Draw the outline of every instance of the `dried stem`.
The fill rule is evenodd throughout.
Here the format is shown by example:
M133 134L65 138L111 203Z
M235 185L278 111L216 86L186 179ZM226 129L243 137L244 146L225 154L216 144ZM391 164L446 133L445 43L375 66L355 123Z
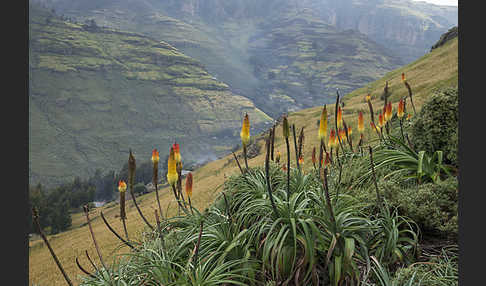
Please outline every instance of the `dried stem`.
M405 139L403 131L403 125L402 118L399 119L401 133L402 139L405 143Z
M158 189L157 178L154 178L154 183L156 194L157 201L158 205L159 211L162 217L163 212L162 214L162 212L159 196ZM158 173L158 170L157 171Z
M129 180L130 193L135 206L139 214L147 225L149 226L151 230L154 230L153 226L147 221L140 209L136 201L135 195L133 191L134 180L136 167L136 161L130 149L129 154L128 167L129 171L129 175L128 182Z
M374 167L372 147L370 146L369 145L370 160L370 164L372 172L375 189L376 190L377 200L378 205L380 208L383 202L382 198L379 192L376 176Z
M287 150L287 200L289 200L290 196L290 146L288 137L285 138Z
M323 182L323 186L325 193L327 207L331 217L331 221L332 221L334 227L336 227L336 222L333 211L330 198L328 186L327 175L327 168L324 168Z
M84 207L83 207L87 221L90 233L93 240L94 245L100 260L102 264L105 269L108 269L105 264L103 260L102 256L97 243L95 237L94 233L92 229L91 222L89 216L89 210L88 205L84 205Z
M89 255L87 250L85 250L85 253L89 261L94 269L98 272L99 270Z
M351 152L354 152L352 144L352 139L350 135L348 133L348 129L346 124L344 120L343 119L343 124L345 131L346 138L351 150Z
M245 164L246 170L245 168L245 173L247 172L249 168L248 169L247 154L247 148L246 144L243 144L243 149Z
M266 141L266 153L265 168L266 180L267 184L267 188L269 195L270 201L274 212L277 217L278 215L278 211L275 205L271 188L270 178L269 171L269 163L270 143L270 139L269 137Z
M243 175L244 173L243 169L242 169L238 159L234 152L232 150L232 153L240 170Z
M295 124L292 124L292 129L294 145L296 160L296 165L299 171L300 171L299 157L299 153L297 145L296 135L295 130Z
M54 252L47 239L47 238L41 228L38 218L39 218L37 208L36 210L34 206L32 209L32 213L33 217L36 227L44 242L47 246L51 254L57 265L64 277L67 283L67 284L72 286L73 284L67 275L60 262Z
M88 275L92 278L96 278L96 276L92 274L83 268L80 264L78 260L78 257L76 257L75 260L78 267L81 271Z
M275 131L276 125L273 125L271 133L271 160L274 161L274 147L275 135Z
M130 248L135 249L135 247L129 243L129 242L125 240L111 227L104 216L102 211L100 211L100 214L105 224L112 233L125 244L130 247Z
M186 214L187 215L188 215L187 208L188 207L183 206L180 201L179 196L178 197L175 185L171 185L172 187L173 192L177 202L179 206Z
M414 112L414 114L416 114L416 110L413 102L412 91L410 86L408 82L406 80L404 83L408 90L409 95L410 99Z
M130 184L130 193L135 206L139 214L146 224L152 230L154 230L154 228L147 220L140 209L136 201L135 195L133 191L133 186L134 185Z

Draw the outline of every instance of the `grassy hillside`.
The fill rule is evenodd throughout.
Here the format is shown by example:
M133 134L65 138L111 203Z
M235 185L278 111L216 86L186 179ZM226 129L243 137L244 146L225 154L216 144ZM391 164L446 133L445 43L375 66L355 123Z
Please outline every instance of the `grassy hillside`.
M414 92L414 102L418 110L436 88L448 86L457 86L458 76L458 43L457 38L431 52L415 62L386 74L383 78L344 96L343 119L356 130L357 110L368 111L364 101L364 96L370 91L375 110L379 110L383 103L380 98L385 82L388 81L395 113L397 98L408 93L401 81L400 74L404 72ZM84 255L84 250L88 250L92 258L99 264L94 247L82 214L73 214L73 225L70 230L49 237L51 244L72 280L79 282L78 275L84 275L76 266L74 260L77 255L83 266L88 267L89 263ZM208 163L194 172L193 203L198 209L202 210L213 202L221 190L226 178L240 172L233 157L229 155L221 159ZM110 223L119 233L123 233L121 223L117 217L119 210L118 205L111 203L106 206L92 211L91 216L95 235L103 254L105 261L110 261L120 254L128 252L127 247L120 247L119 241L107 230L99 216L101 209ZM31 286L35 283L42 285L64 285L63 278L44 244L41 240L37 239L30 242L29 259L29 270ZM311 167L310 158L313 147L318 146L317 132L318 128L317 122L319 118L322 106L318 106L289 114L289 122L296 125L297 130L305 126L304 167L307 172ZM127 221L129 234L134 237L139 237L145 227L131 201L127 203ZM150 222L155 225L154 211L157 207L154 192L138 198L139 205ZM170 190L165 186L161 190L161 201L163 209L168 210L164 215L172 216L177 213L177 207ZM280 124L276 129L275 149L282 153L282 158L286 158L285 143L282 138L282 129ZM263 153L247 161L250 166L262 166L265 158ZM369 128L369 118L365 116L366 138L371 138L374 134ZM333 118L334 105L329 105L328 110L329 117ZM263 143L256 135L254 139L263 150ZM190 151L182 151L182 157L186 158ZM295 158L294 149L290 148L291 158ZM121 161L127 160L129 156L119 156ZM235 154L240 155L242 150L238 150ZM238 133L240 127L233 127ZM356 131L352 136L358 136ZM184 150L184 143L180 146ZM358 141L354 137L353 142Z
M29 33L29 167L31 183L55 184L75 176L85 177L93 173L96 168L119 171L123 163L122 159L130 147L138 154L149 157L152 148L159 148L162 158L168 154L169 149L165 147L176 140L185 146L187 153L187 162L216 158L238 143L238 132L234 132L246 111L256 124L255 131L259 130L272 119L246 98L232 93L227 85L211 76L202 64L163 41L156 41L144 35L101 28L93 25L68 22L44 9L31 4Z

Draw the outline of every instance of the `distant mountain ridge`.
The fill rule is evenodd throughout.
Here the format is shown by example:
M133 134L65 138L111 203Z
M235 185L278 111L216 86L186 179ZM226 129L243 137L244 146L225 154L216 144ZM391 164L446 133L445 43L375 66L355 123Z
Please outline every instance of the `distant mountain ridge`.
M170 45L133 32L122 32L98 27L95 23L83 25L65 21L50 12L35 5L30 5L29 43L29 177L31 183L56 184L77 176L86 177L98 169L119 171L128 158L128 148L132 149L140 163L150 159L152 148L158 148L162 159L168 154L170 145L176 141L180 143L185 163L214 159L223 154L239 142L238 133L234 131L241 123L241 117L247 111L252 121L252 130L260 130L272 119L246 98L232 93L226 85L209 74L200 62L185 55Z
M135 1L131 0L49 0L49 5L62 14L82 20L95 19L98 24L147 34L157 39L162 39L204 64L209 72L228 85L234 92L250 99L262 110L275 118L283 112L312 106L318 103L332 102L336 88L346 93L398 67L423 55L448 27L457 22L457 9L403 0L321 0L270 0L266 1L246 0L168 0L164 1L152 0Z

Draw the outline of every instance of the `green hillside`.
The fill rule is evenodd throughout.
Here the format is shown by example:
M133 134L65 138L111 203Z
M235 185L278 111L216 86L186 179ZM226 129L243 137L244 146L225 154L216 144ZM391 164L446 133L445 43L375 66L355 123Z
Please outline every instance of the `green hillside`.
M434 89L458 85L458 39L454 38L416 61L386 74L384 77L348 94L342 94L345 105L343 111L343 119L356 130L357 110L368 111L364 98L367 93L371 92L373 105L377 111L384 102L380 98L385 82L389 80L389 86L392 94L390 98L395 110L398 98L407 94L407 90L401 82L401 73L404 72L414 92L414 101L418 112L426 100L432 96ZM73 214L73 227L68 231L48 237L52 246L70 277L76 282L81 283L80 276L87 277L76 265L74 261L78 256L83 266L89 264L83 250L87 249L92 257L96 256L83 213ZM197 209L202 210L211 205L220 194L229 177L241 173L232 155L229 155L204 165L194 172L194 187L192 203ZM117 203L113 202L102 207L93 210L91 216L94 231L104 259L110 262L119 254L130 252L127 247L119 248L120 243L98 217L101 210L109 221L120 234L123 230L118 219L119 209ZM45 285L66 285L63 278L42 240L30 241L29 264L30 283ZM322 106L316 106L311 108L290 113L288 118L290 123L295 125L297 130L305 126L305 139L304 150L305 172L312 170L311 156L313 147L319 144L317 136L318 128L317 121L320 117ZM128 228L130 234L138 239L147 228L130 200L127 206ZM139 205L151 224L155 225L155 219L152 214L156 206L155 191L137 198ZM177 214L177 205L169 188L164 187L159 190L162 208L169 211L163 215L170 217ZM248 160L249 167L263 166L265 160L264 143L261 136L254 136L262 153ZM281 163L286 160L285 142L282 137L282 125L276 128L275 152L280 151L282 155ZM334 118L333 103L327 107L330 120ZM293 167L295 167L293 146L290 150ZM365 137L374 133L367 126ZM373 197L374 187L368 190L369 197ZM358 135L356 131L352 142L357 142ZM241 148L235 152L239 157L242 153ZM407 190L415 193L415 187ZM240 125L233 130L239 131ZM367 199L363 203L371 203ZM268 213L272 212L269 206Z
M63 20L47 10L30 5L29 44L29 175L31 183L55 183L78 176L85 177L98 169L119 171L131 147L142 158L150 158L152 148L158 148L163 159L168 153L170 144L175 140L185 146L183 153L187 163L215 159L238 142L238 133L235 129L247 111L257 131L271 119L246 98L232 93L227 85L211 76L202 64L165 42L157 41L140 34L101 28L94 24L78 24Z

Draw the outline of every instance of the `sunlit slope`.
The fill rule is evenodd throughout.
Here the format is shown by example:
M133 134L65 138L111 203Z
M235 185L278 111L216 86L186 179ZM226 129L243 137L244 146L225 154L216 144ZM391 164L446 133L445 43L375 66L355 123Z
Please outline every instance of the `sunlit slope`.
M406 88L401 82L401 73L404 72L414 92L414 102L418 110L434 89L449 86L457 86L458 80L458 41L454 39L411 64L386 74L383 78L342 97L345 104L343 110L343 119L356 130L357 112L362 109L365 113L365 138L369 139L373 134L369 127L369 115L363 98L369 91L372 96L372 101L377 110L382 106L383 102L380 98L385 82L389 81L389 87L392 94L390 98L396 113L397 100L400 96L408 94ZM97 261L97 256L87 226L81 226L86 222L82 214L75 214L73 218L73 228L66 232L50 237L52 245L72 279L83 273L76 267L74 259L78 255L84 266L88 267L89 263L83 253L87 248L91 257ZM232 154L221 159L208 163L194 172L193 202L196 207L201 210L210 205L222 190L225 177L240 173ZM42 241L34 241L32 245L29 258L30 280L43 285L65 285L63 278L49 253L47 248ZM119 211L118 205L109 205L92 211L94 232L102 250L104 259L108 262L117 254L129 251L126 247L116 250L120 243L104 225L98 214L101 209L111 224L119 233L123 233L121 222L115 217ZM288 117L290 124L295 124L297 131L305 126L304 161L304 169L312 168L311 158L312 148L318 146L317 132L318 128L317 122L320 116L322 105L292 113ZM127 212L129 233L135 237L146 227L130 201ZM139 198L142 210L151 223L155 224L154 211L157 207L155 193L150 193ZM164 211L168 208L168 214L173 215L177 213L177 206L169 189L165 187L161 189L161 201ZM263 150L264 146L261 136L254 136L253 140L260 146L261 154L247 161L250 166L263 166L265 155ZM283 160L287 157L285 143L282 137L282 126L278 125L276 129L275 152L280 150ZM334 121L334 104L328 105L329 123ZM295 156L294 149L291 144L290 153L293 163ZM182 151L183 160L188 155L188 151ZM355 143L358 135L356 131L353 135ZM239 150L235 152L239 157L243 151ZM240 126L234 128L239 133ZM239 163L244 164L241 157ZM128 160L126 155L122 160Z

